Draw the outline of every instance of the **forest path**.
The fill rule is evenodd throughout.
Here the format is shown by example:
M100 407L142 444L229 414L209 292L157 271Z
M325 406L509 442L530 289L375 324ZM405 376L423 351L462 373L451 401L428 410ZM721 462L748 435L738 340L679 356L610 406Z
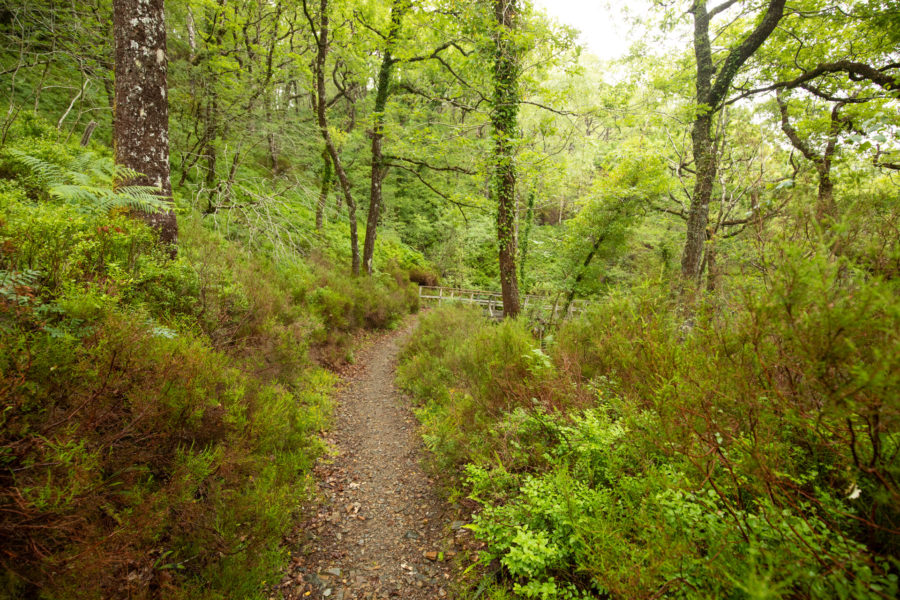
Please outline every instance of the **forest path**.
M334 427L325 438L337 454L321 459L315 468L322 502L297 531L292 544L295 555L284 576L280 588L284 599L371 600L393 598L416 600L447 598L450 594L451 558L455 541L461 541L467 533L435 491L434 486L419 464L424 452L413 413L394 385L396 361L401 348L417 322L412 317L397 331L386 333L369 342L358 354L356 362L347 373L336 403Z

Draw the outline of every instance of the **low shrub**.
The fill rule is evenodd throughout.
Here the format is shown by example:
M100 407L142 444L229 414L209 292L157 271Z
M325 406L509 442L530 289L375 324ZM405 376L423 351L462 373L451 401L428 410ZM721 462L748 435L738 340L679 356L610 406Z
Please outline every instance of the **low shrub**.
M608 298L582 317L566 324L541 350L521 323L488 324L475 312L440 308L423 318L400 366L399 381L419 402L424 435L437 466L454 477L482 507L471 529L487 546L481 561L500 560L504 580L517 596L527 598L883 598L898 594L898 446L900 326L896 281L876 277L826 253L808 253L786 243L771 256L774 267L765 277L734 280L731 295L706 298L687 308L665 288L648 287Z
M317 434L327 425L335 378L312 360L320 345L335 342L345 355L358 328L391 327L401 316L417 309L416 288L389 275L358 280L338 275L328 265L268 258L205 228L199 217L181 216L177 259L157 247L155 232L121 208L96 207L100 201L116 204L110 158L54 142L56 129L29 125L30 137L12 137L0 156L0 536L0 597L260 598L286 559L280 540L308 491L311 465L322 450ZM82 188L69 196L40 174L54 164Z

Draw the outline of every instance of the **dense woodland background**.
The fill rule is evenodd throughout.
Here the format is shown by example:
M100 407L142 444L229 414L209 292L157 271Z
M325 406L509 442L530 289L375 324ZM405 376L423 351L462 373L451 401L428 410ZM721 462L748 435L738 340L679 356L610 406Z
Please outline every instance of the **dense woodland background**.
M399 381L417 404L433 466L451 500L469 497L478 505L472 531L486 546L458 583L461 597L528 598L893 598L899 593L900 475L900 179L900 4L894 0L744 0L652 2L649 13L631 16L641 40L619 61L604 64L577 46L575 32L520 0L182 0L82 0L0 1L0 596L30 598L264 598L286 558L280 541L313 483L309 471L321 448L337 366L353 359L353 341L363 329L390 328L419 307L416 283L502 290L507 316L517 315L522 294L544 295L561 305L588 298L592 309L565 323L529 314L495 323L464 307L437 308L424 315L399 368ZM128 128L148 123L162 128L151 145Z

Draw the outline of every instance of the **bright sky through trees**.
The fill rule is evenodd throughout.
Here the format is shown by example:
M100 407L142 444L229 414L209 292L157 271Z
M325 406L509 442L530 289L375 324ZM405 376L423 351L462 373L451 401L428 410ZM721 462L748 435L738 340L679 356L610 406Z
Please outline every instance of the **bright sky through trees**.
M626 8L635 15L642 10L643 0L636 2L629 2L625 0L534 0L535 6L543 10L563 24L574 27L580 31L579 42L585 45L587 49L601 59L608 60L619 58L627 52L631 41L625 13Z

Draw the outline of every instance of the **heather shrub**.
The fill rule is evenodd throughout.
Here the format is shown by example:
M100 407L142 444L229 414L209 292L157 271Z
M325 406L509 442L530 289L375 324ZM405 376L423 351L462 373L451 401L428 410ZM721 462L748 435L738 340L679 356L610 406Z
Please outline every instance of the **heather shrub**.
M272 259L208 230L196 216L182 216L177 258L157 247L156 234L122 207L134 207L111 191L113 173L106 157L52 142L47 138L14 140L0 155L0 453L1 597L260 598L286 558L281 538L307 495L311 466L323 449L317 435L328 423L334 377L312 362L329 328L340 324L339 348L344 353L358 328L387 327L418 306L415 289L388 276L364 282L333 274L328 265ZM342 298L339 310L318 301L318 293ZM71 179L62 188L46 175L59 172Z
M900 313L896 306L897 282L873 276L845 259L806 251L788 243L772 248L765 276L735 278L728 292L699 298L689 305L663 285L650 285L603 299L582 317L567 323L540 348L521 323L488 324L475 312L437 309L421 321L420 332L405 353L398 381L419 401L424 436L438 467L482 506L471 528L488 549L478 557L485 564L497 558L504 586L522 598L653 597L716 598L881 598L897 594L898 423Z

